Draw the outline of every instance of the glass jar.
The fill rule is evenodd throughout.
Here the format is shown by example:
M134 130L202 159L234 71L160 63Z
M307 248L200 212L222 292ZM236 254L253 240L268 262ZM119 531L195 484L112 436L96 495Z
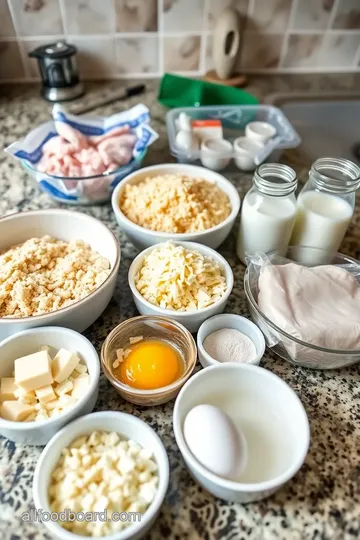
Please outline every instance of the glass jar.
M265 253L275 250L284 256L293 230L296 212L296 205L295 192L297 185L297 179L295 171L291 168L282 164L264 164L257 168L254 174L252 187L245 197L242 205L239 231L237 243L237 254L241 261L246 265L246 255L252 255L259 251Z
M354 163L344 158L320 158L313 164L309 173L309 179L300 193L297 202L297 211L295 224L290 244L320 248L326 251L329 255L338 250L346 232L354 212L355 202L355 192L360 184L360 168Z

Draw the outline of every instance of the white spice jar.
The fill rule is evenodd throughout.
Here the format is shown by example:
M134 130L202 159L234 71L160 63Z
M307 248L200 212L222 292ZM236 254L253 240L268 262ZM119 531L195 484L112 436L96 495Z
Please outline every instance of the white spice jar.
M257 168L254 174L252 187L245 197L242 205L239 232L237 242L237 254L241 261L246 265L246 255L253 255L257 252L267 253L276 250L281 254L285 255L291 236L294 225L296 213L296 203L295 192L297 185L297 179L295 171L291 168L282 164L264 164Z

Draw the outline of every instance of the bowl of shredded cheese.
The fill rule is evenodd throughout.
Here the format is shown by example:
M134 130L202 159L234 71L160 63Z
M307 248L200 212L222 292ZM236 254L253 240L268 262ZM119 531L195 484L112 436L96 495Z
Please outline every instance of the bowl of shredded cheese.
M222 175L202 167L183 164L162 164L144 168L126 177L113 192L112 204L117 222L132 243L140 249L175 238L179 241L191 241L200 243L215 249L225 240L232 228L240 208L240 197L235 187Z
M219 253L208 247L194 242L174 242L170 241L158 244L144 250L135 258L130 267L128 276L129 284L136 307L142 315L159 315L166 316L182 324L191 332L196 332L204 321L210 317L223 312L233 287L233 275L230 265Z

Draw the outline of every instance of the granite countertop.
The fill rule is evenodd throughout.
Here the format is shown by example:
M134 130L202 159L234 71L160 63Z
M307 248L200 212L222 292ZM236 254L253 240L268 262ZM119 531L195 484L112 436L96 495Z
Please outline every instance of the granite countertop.
M154 408L142 408L123 401L102 375L96 410L120 410L140 417L151 425L161 437L169 455L171 471L170 486L158 520L149 535L148 539L234 540L246 539L257 540L285 539L290 540L345 540L359 537L360 474L359 457L360 440L359 415L360 390L358 366L338 371L314 371L292 366L267 351L261 365L280 376L297 392L305 407L311 425L311 446L304 465L294 479L269 499L248 505L230 504L215 498L197 485L189 475L176 445L172 428L172 402ZM34 469L42 448L17 445L0 437L0 537L4 540L50 540L42 524L21 522L22 513L32 507L32 480ZM115 295L105 312L85 333L98 350L111 329L121 321L137 314L127 284L127 270L137 251L120 232L109 204L102 206L77 207L77 209L100 219L109 226L121 241L122 259ZM50 106L40 96L36 86L19 85L0 88L0 148L25 135L33 127L49 119ZM0 153L0 216L19 211L56 207L60 206L40 192L29 176L12 158ZM354 87L356 75L335 76L252 77L249 89L261 97L273 92L340 89L349 91ZM156 101L157 82L146 80L147 92L140 99L151 109L153 126L161 135L148 154L147 164L174 161L169 154L165 124L165 111ZM227 311L249 316L243 288L244 267L235 256L236 228L220 249L234 270L235 285L227 307ZM358 201L357 212L344 242L342 251L359 258L360 217ZM120 89L122 82L89 84L84 103L111 96ZM310 165L298 150L284 154L282 161L294 165L302 181ZM230 176L242 198L250 186L251 175L238 173ZM135 104L138 100L134 98L98 109L99 114L109 114Z

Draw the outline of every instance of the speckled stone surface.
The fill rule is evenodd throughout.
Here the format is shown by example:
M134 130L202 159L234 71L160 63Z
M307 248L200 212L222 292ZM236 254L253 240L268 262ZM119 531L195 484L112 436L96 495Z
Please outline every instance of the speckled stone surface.
M360 537L360 442L359 411L360 399L359 367L329 372L312 371L287 364L267 351L261 365L280 376L297 392L305 407L311 426L311 446L304 465L294 479L269 499L248 505L230 504L215 498L200 488L189 476L176 445L172 429L173 402L158 407L144 409L122 401L102 375L97 410L120 410L139 416L151 425L161 437L169 455L171 471L170 486L158 520L147 539L192 540L271 540L275 539L298 540L346 540ZM43 448L20 446L0 437L0 539L5 540L50 540L43 525L38 523L24 523L20 516L32 506L32 473ZM98 350L110 330L121 321L137 314L127 284L127 271L136 251L118 230L110 205L77 208L100 219L112 229L121 241L122 259L115 295L105 312L85 333ZM40 98L36 87L22 85L15 87L0 87L0 148L26 134L28 130L49 118L50 106ZM27 210L60 206L40 192L29 177L14 160L2 153L0 157L0 215ZM336 76L255 77L249 89L261 96L277 91L347 89L355 89L356 75ZM146 81L147 91L142 100L150 107L154 126L161 136L148 155L147 164L170 161L164 122L165 110L155 102L156 82ZM220 249L232 266L235 277L235 285L226 310L248 316L243 287L244 268L235 257L235 229ZM343 245L343 251L359 258L360 216L357 212ZM90 85L84 103L110 96L120 88L121 82ZM284 156L282 161L294 165L303 181L309 165L297 151ZM240 173L230 176L242 197L249 188L251 177ZM132 100L99 109L99 114L109 114L136 102Z

